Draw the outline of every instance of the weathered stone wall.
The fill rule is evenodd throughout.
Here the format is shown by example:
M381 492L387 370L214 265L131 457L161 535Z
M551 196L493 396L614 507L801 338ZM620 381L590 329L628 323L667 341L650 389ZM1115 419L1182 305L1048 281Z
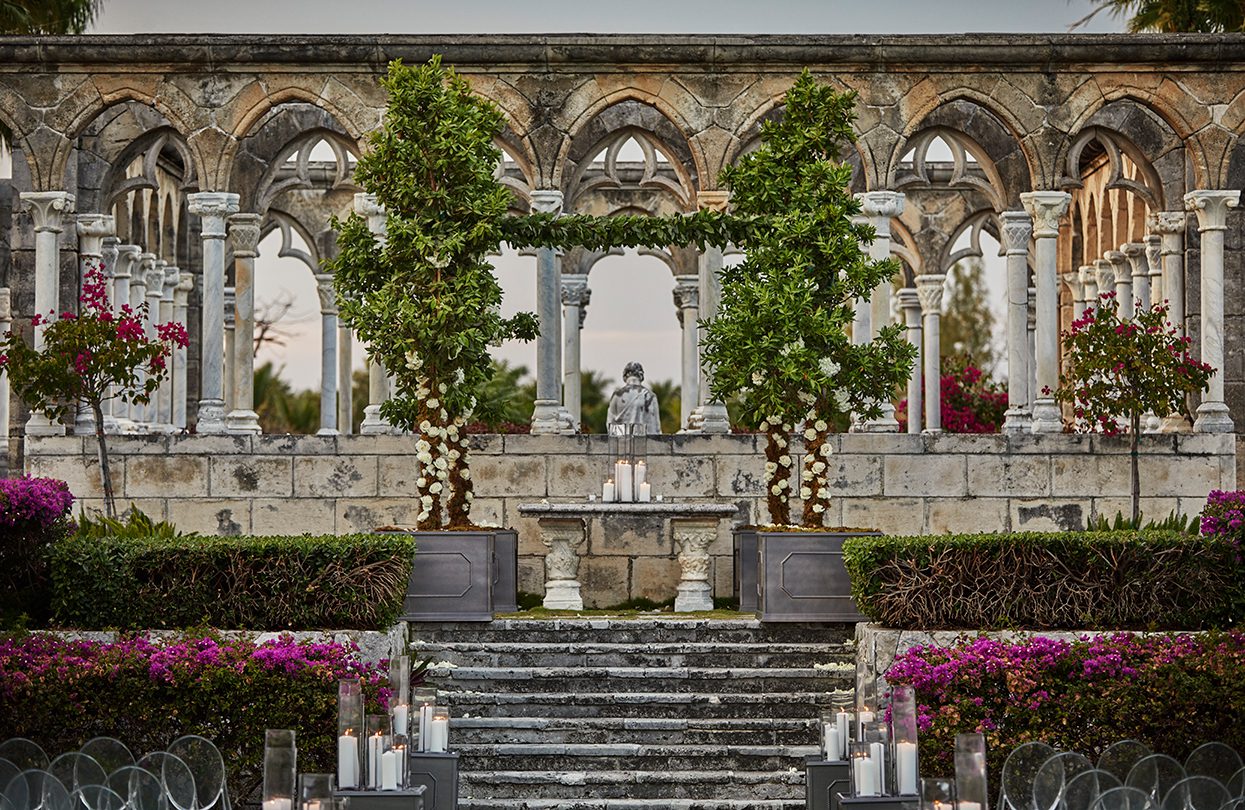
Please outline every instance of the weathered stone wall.
M414 438L393 436L164 437L110 438L114 485L121 506L131 501L149 515L173 521L180 529L212 534L348 533L397 524L413 525L417 513ZM902 533L926 533L1078 528L1093 516L1129 510L1128 448L1124 440L1084 435L968 436L946 435L844 434L835 438L832 468L838 493L827 523ZM518 505L543 500L572 502L599 492L608 450L605 436L474 436L475 519L519 529L520 589L543 592L543 548L535 520L519 516ZM680 435L649 439L649 466L653 492L667 499L737 503L741 522L764 520L763 455L753 435ZM1190 434L1143 438L1140 463L1143 512L1161 517L1174 509L1189 515L1199 512L1210 489L1236 487L1235 435ZM635 536L595 551L590 536L580 574L586 601L603 606L638 594L659 600L673 596L678 570L671 539ZM100 508L102 495L93 437L30 438L27 472L65 479L86 508ZM732 590L731 540L726 520L713 547L715 593L727 596Z

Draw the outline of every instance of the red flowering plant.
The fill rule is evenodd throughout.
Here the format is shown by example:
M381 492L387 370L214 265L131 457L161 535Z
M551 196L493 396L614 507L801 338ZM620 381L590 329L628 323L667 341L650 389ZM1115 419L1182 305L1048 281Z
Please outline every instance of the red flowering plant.
M168 373L167 361L174 347L185 347L189 341L184 325L174 322L157 325L155 339L149 338L145 330L146 304L133 311L127 303L114 311L107 296L107 281L100 264L87 270L82 284L79 313L36 313L32 318L32 327L44 326L42 352L31 347L16 330L9 330L0 341L0 368L6 370L16 391L32 410L42 411L50 419L64 419L80 405L90 409L94 418L103 487L108 517L116 515L107 451L102 408L104 402L114 398L129 403L147 404Z
M1161 417L1176 413L1188 415L1187 398L1195 392L1205 391L1215 368L1192 357L1188 350L1192 339L1180 335L1178 329L1167 321L1168 307L1165 302L1146 309L1138 303L1134 319L1120 318L1114 292L1101 294L1098 306L1089 308L1063 335L1065 354L1059 389L1053 393L1057 401L1071 404L1077 430L1115 436L1127 429L1130 437L1132 514L1134 525L1139 519L1138 441L1142 415L1151 412Z
M961 434L974 433L994 433L1000 430L1008 404L1007 391L975 365L970 356L943 357L940 382L940 405L941 427L944 432ZM906 431L908 418L908 401L904 398L896 409L901 431Z

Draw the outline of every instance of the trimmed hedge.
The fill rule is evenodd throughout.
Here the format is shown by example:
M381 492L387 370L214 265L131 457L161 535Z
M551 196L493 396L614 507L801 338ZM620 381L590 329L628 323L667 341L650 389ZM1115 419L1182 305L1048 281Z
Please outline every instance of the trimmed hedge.
M844 558L859 609L872 620L899 629L1198 629L1230 626L1245 617L1245 568L1235 545L1229 539L1144 530L1112 532L1002 533L963 535L856 537L845 542Z
M53 615L57 624L87 629L147 629L209 626L230 628L279 629L384 629L399 615L412 567L414 544L409 534L360 534L339 536L115 538L97 539L71 538L56 544L50 552Z

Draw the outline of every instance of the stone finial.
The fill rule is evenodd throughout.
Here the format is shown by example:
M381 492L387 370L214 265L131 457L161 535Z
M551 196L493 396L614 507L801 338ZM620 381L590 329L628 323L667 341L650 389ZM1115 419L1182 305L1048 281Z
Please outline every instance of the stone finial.
M1033 220L1026 211L1006 211L1001 214L1003 237L1003 246L1006 253L1011 254L1027 254L1033 230Z
M730 193L725 190L703 190L698 192L696 200L698 209L703 210L709 210L721 213L725 213L728 209L730 201Z
M51 191L35 192L20 192L20 200L27 204L27 209L31 215L36 232L45 231L59 234L63 231L62 216L73 211L75 199L74 195L63 191Z
M1226 218L1229 209L1238 205L1240 196L1240 190L1194 190L1183 197L1186 209L1197 214L1199 232L1220 231L1226 229Z
M922 314L941 313L941 305L946 277L946 274L922 274L915 278Z
M535 213L545 213L557 215L561 214L564 201L562 192L557 190L543 189L530 191L530 208Z
M1058 236L1060 220L1067 211L1071 201L1071 195L1065 192L1053 191L1022 192L1020 199L1033 220L1034 228L1033 233L1036 238L1052 238Z
M187 195L188 210L202 218L202 237L223 239L226 234L225 221L228 216L239 211L240 197L237 193L221 192L200 192Z
M257 256L256 250L260 235L262 218L259 214L249 213L238 213L228 216L228 231L231 248L235 258L253 258Z

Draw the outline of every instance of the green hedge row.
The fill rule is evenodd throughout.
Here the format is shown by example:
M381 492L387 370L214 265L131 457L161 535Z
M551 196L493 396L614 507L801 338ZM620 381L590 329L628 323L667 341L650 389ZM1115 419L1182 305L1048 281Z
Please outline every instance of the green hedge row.
M112 538L96 539L72 537L54 545L50 551L53 615L58 624L82 628L154 629L204 626L266 629L371 629L389 627L400 613L412 566L414 542L405 534L337 536Z
M969 535L857 537L845 542L844 557L858 607L869 619L894 628L947 629L1194 629L1231 626L1245 618L1245 566L1235 545L1230 540L1165 531L995 533Z

